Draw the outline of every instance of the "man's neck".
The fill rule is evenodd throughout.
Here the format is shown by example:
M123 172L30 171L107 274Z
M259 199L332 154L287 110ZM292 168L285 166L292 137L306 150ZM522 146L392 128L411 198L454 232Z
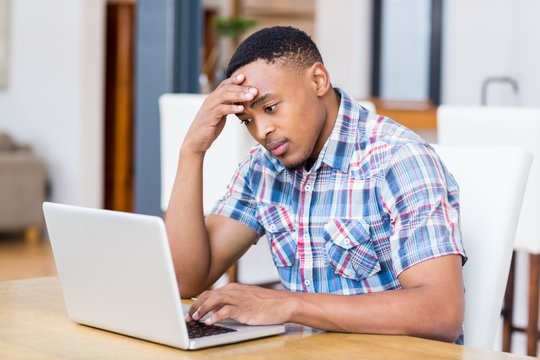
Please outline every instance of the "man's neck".
M332 90L327 92L322 100L325 106L326 112L326 117L325 122L321 130L320 135L315 146L311 157L309 157L305 163L304 167L308 172L316 161L324 145L328 139L332 132L336 122L339 109L341 101L341 96L339 92L334 88Z

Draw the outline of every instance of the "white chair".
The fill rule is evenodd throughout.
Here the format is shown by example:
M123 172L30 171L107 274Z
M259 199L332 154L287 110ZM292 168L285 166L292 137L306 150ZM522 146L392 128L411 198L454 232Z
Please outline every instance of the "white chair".
M521 146L529 150L536 158L540 158L540 109L511 107L479 106L452 106L446 105L439 107L437 132L439 144L448 145L514 145ZM525 331L527 335L527 353L531 356L537 356L538 328L540 260L540 229L538 225L540 217L540 161L534 161L531 167L529 179L519 221L514 249L529 254L528 320L526 329L514 326L514 261L512 264L505 301L502 351L511 351L511 339L513 331Z
M433 145L448 169L454 176L460 187L460 206L462 239L468 259L463 269L465 292L464 344L468 346L487 349L493 348L501 308L510 265L517 224L532 158L532 154L523 148L506 146L488 147L465 147Z
M178 163L179 150L188 129L207 95L195 94L164 94L159 99L161 134L161 202L162 210L166 211L174 182ZM205 213L210 212L217 201L225 194L226 188L232 177L239 163L247 157L249 150L255 143L236 117L230 115L222 132L205 156L203 179L203 206ZM239 260L237 274L235 266L229 273L229 280L241 282L247 284L260 284L273 283L279 281L279 277L274 265L266 238L261 238L256 245L252 246L244 256ZM228 280L223 277L217 284L222 284Z
M366 100L357 100L360 105L365 108L369 111L372 112L376 112L376 108L374 103L372 101Z

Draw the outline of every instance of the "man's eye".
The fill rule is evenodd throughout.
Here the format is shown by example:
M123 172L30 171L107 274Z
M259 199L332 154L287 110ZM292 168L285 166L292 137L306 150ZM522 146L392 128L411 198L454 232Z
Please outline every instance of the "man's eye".
M251 119L247 118L245 119L239 119L241 123L241 124L246 125L248 125L251 121Z
M274 112L276 110L277 104L273 104L275 105L271 105L267 106L264 108L265 112L270 113Z

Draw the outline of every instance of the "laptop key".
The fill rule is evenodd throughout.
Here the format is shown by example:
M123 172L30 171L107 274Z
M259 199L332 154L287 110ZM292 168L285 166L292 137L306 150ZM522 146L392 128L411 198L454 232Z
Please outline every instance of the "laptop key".
M207 325L204 323L197 321L193 321L188 323L187 324L188 334L189 338L198 338L202 337L215 335L232 332L237 331L236 329L229 328L217 325Z

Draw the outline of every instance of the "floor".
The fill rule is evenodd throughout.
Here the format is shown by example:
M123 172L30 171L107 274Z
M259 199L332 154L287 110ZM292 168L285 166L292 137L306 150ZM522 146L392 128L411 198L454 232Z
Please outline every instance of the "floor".
M49 241L43 238L31 241L25 239L23 233L0 233L0 281L20 279L56 275L56 271Z

